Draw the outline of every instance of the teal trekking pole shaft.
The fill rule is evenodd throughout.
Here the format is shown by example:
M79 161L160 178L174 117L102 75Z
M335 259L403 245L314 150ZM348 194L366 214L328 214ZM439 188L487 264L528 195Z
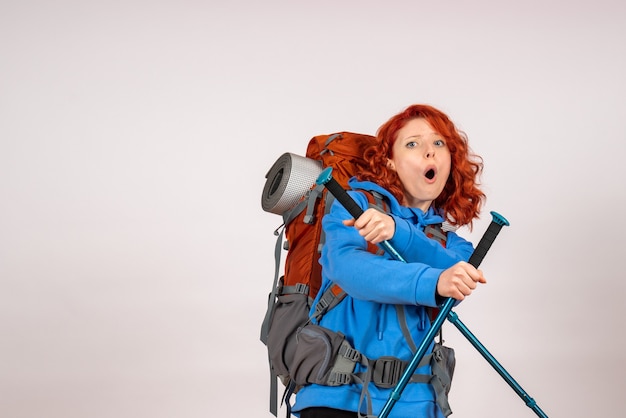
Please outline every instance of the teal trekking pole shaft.
M447 319L456 326L456 327L477 350L495 370L509 385L533 412L539 417L544 418L548 418L548 417L534 400L495 358L463 323L455 312L451 311L448 316Z

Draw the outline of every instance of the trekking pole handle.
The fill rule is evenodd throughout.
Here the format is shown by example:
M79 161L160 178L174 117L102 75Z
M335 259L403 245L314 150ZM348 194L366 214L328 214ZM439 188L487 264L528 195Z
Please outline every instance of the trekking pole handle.
M325 186L328 190L342 205L350 214L354 219L358 219L364 212L362 208L354 201L346 191L332 176L332 167L328 167L319 174L316 184Z
M328 167L319 174L316 184L325 186L330 193L335 197L350 214L354 219L358 219L364 212L363 210L347 192L332 176L332 167ZM393 256L398 261L407 262L403 258L387 240L378 243L382 248Z
M476 248L470 257L468 263L477 268L479 266L487 252L490 248L503 226L509 226L510 224L507 219L498 213L491 210L492 220L490 224L480 240Z

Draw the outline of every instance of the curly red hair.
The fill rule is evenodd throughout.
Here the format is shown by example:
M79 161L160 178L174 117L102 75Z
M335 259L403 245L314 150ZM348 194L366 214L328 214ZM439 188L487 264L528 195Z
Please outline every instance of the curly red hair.
M404 188L396 172L388 168L388 159L393 158L392 151L399 130L405 126L408 121L418 118L424 118L436 132L444 138L451 155L451 172L442 192L434 201L434 206L442 210L450 223L457 226L468 225L471 229L473 220L478 218L485 195L478 187L478 181L483 169L483 161L480 156L473 154L468 144L467 136L458 130L446 114L428 105L416 104L408 107L403 111L391 118L378 129L377 136L377 144L370 147L365 151L365 158L370 168L362 172L358 175L359 180L366 180L374 182L385 188L397 198L399 202L403 202Z

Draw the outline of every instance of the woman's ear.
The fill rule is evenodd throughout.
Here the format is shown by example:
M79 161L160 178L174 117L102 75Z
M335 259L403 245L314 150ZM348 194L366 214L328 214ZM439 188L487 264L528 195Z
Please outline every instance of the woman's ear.
M392 160L388 159L387 162L387 168L389 168L391 170L395 171L395 165Z

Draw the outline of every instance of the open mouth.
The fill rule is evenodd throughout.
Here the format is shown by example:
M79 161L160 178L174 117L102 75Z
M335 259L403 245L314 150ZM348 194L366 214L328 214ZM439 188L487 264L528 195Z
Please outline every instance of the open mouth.
M426 171L425 174L424 174L427 179L432 180L435 176L435 170L431 168Z

